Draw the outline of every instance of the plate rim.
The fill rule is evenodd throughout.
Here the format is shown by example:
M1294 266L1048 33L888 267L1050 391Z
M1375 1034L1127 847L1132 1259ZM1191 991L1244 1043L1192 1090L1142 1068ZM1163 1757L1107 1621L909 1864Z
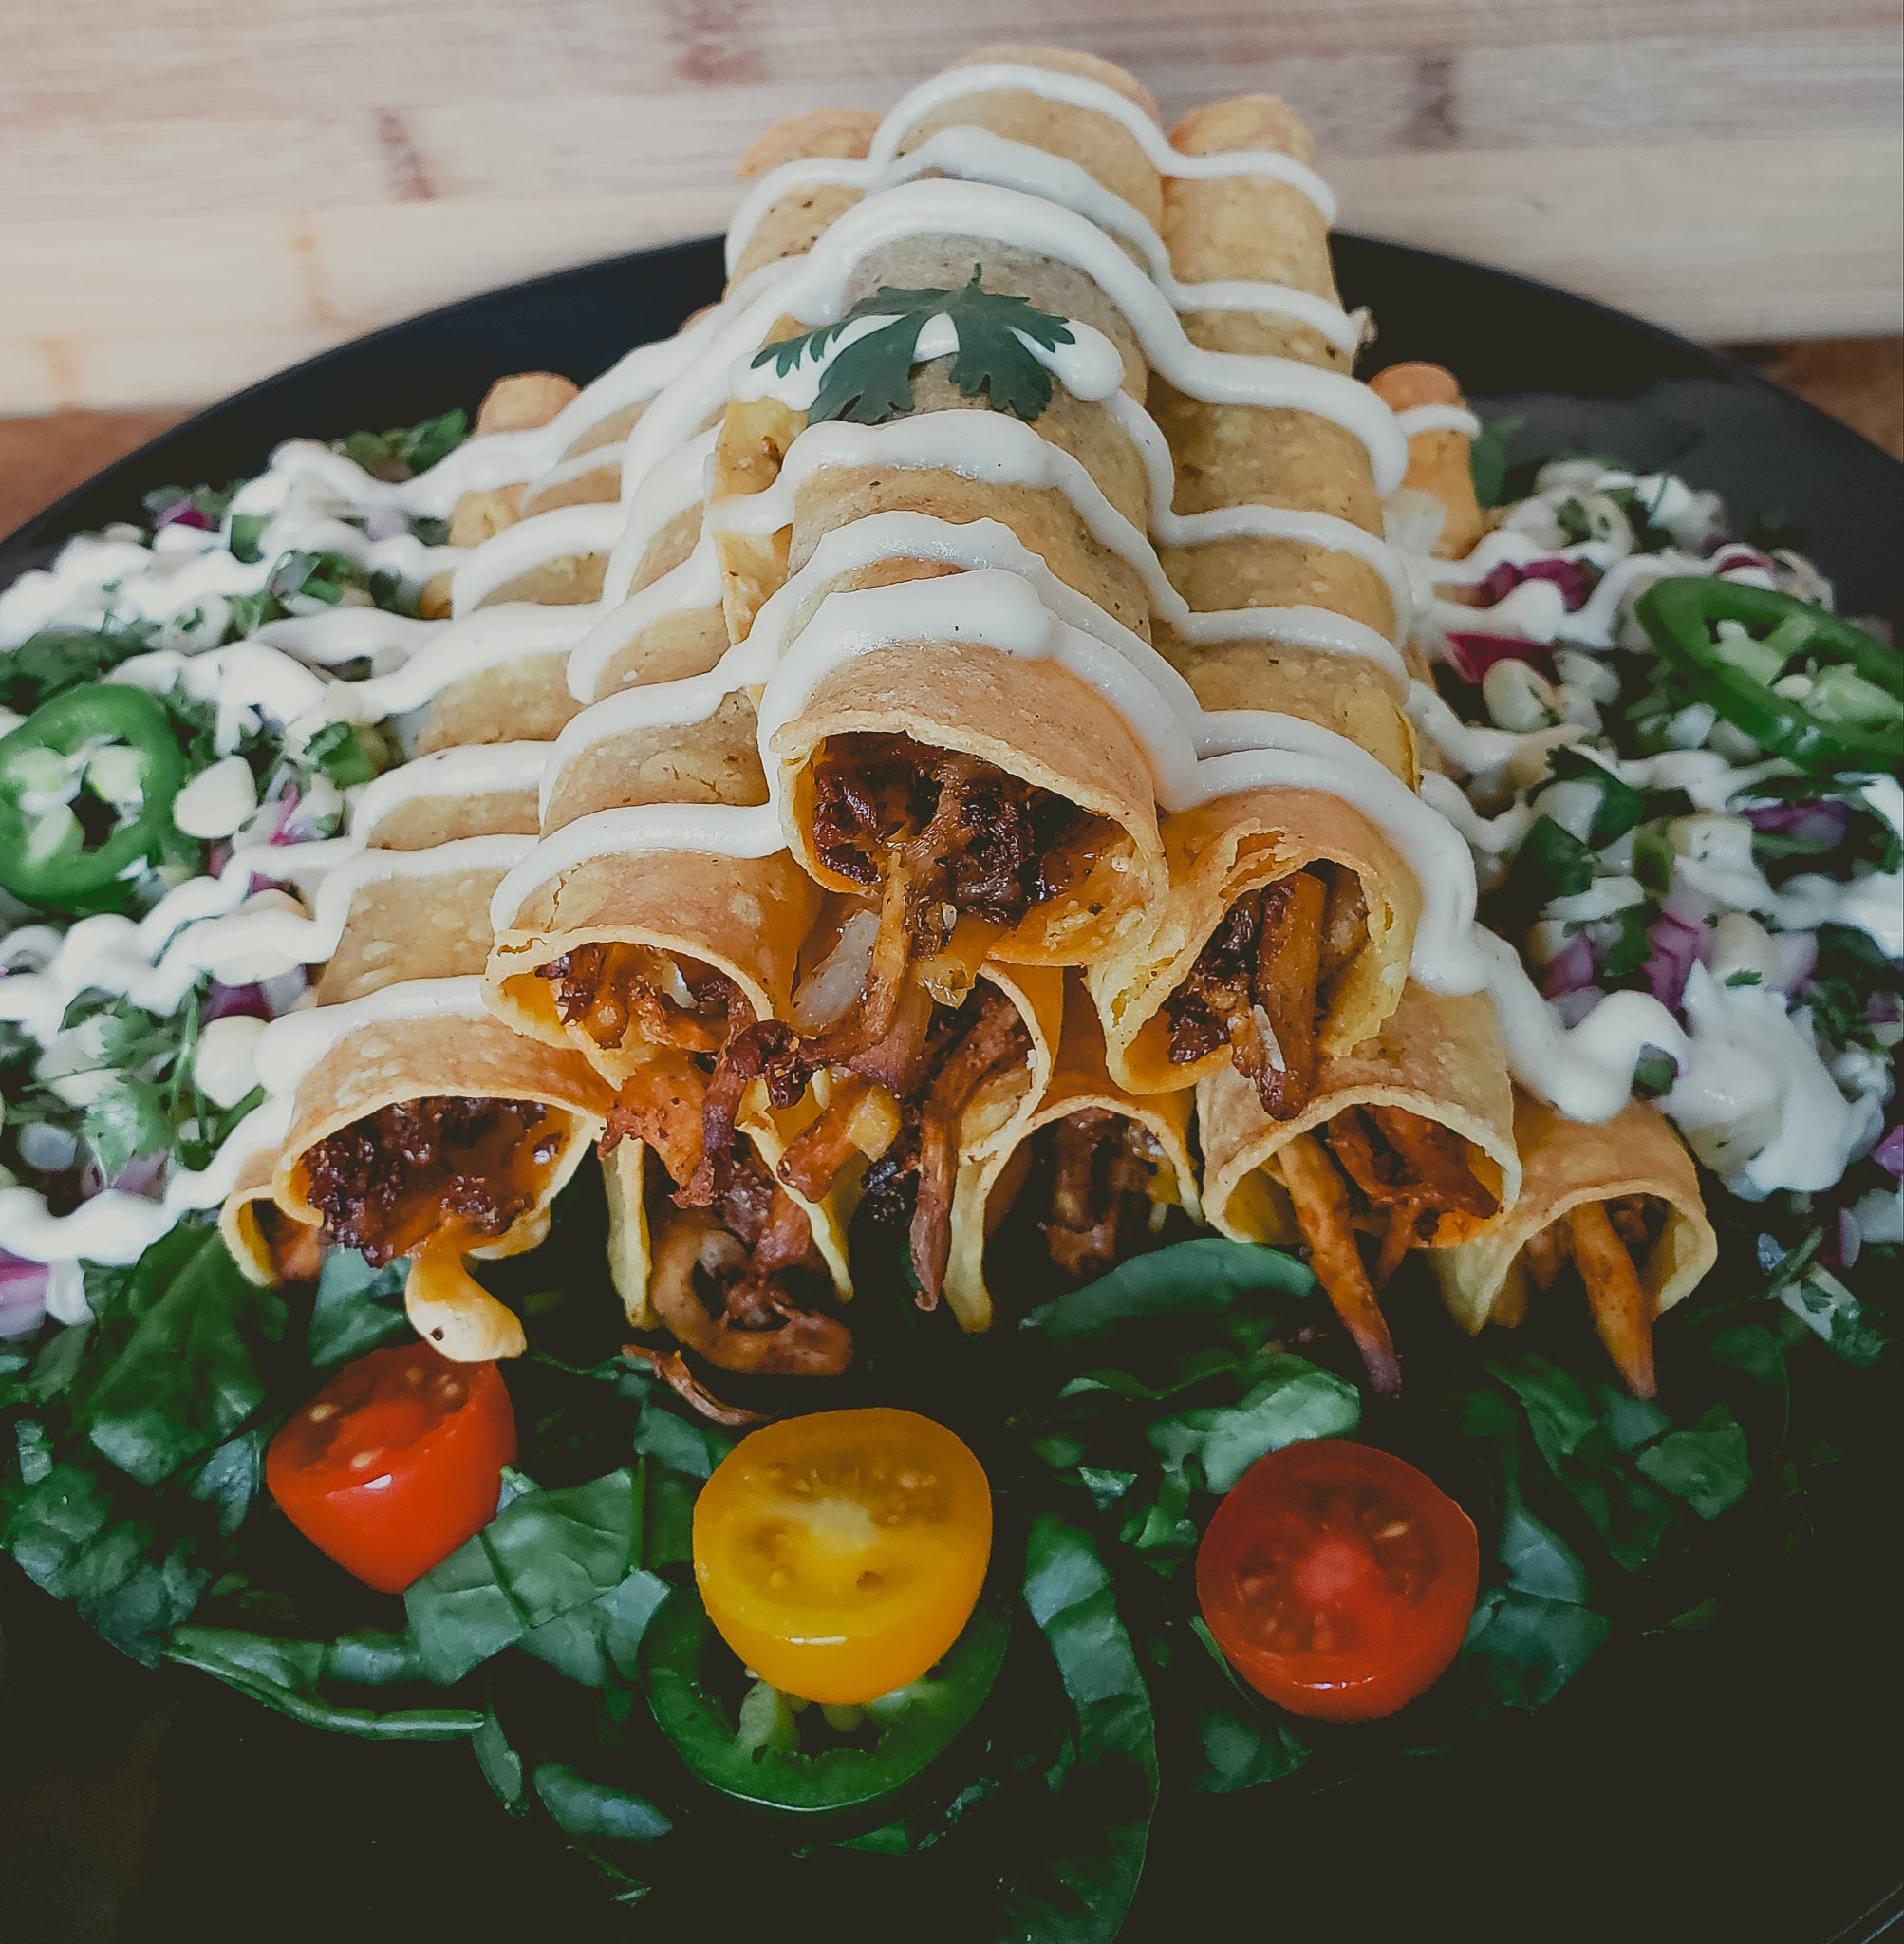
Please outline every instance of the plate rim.
M319 376L327 367L420 326L453 327L456 320L500 300L555 294L565 283L578 283L611 267L642 265L691 256L719 246L721 238L711 234L606 256L492 287L374 327L287 365L193 411L186 418L89 476L0 538L0 589L28 566L25 556L68 536L61 531L78 502L139 470L161 445L194 432L214 416L266 402L271 390L292 380ZM1705 365L1713 378L1771 399L1808 421L1811 430L1864 465L1876 460L1904 479L1904 464L1860 432L1722 349L1700 344L1633 312L1535 277L1469 257L1349 230L1332 232L1332 248L1338 241L1501 282L1572 309L1585 320L1645 337L1676 356ZM299 436L289 429L276 434L277 439Z

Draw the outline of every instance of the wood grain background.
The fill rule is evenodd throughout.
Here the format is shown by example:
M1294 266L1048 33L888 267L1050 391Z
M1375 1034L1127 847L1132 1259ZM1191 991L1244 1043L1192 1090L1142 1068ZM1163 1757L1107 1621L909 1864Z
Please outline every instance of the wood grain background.
M588 257L719 228L734 198L732 161L772 119L812 104L887 105L906 84L987 39L1036 38L1092 47L1139 71L1170 117L1198 101L1261 86L1285 94L1314 124L1348 225L1497 262L1596 294L1709 340L1895 331L1904 320L1904 23L1895 0L0 0L0 413L177 405L205 400L348 335L465 292Z

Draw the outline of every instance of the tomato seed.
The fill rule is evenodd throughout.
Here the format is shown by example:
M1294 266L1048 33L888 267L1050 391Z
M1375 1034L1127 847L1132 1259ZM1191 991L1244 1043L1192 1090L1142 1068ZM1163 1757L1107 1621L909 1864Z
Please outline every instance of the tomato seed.
M307 1413L311 1422L322 1423L338 1414L340 1407L331 1402L319 1402L311 1406Z
M1405 1536L1409 1530L1409 1521L1401 1520L1393 1520L1377 1530L1373 1537L1385 1540L1394 1540Z
M364 1470L373 1465L383 1453L384 1447L373 1447L355 1453L349 1461L349 1467L354 1470Z

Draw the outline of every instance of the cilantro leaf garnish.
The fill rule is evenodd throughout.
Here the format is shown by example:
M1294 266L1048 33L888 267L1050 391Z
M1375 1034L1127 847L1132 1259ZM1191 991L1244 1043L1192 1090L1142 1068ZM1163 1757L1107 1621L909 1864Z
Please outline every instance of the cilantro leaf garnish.
M960 393L1031 422L1048 407L1053 392L1053 376L1035 355L1032 346L1050 350L1075 341L1065 320L1037 309L1023 296L988 291L980 287L980 267L975 266L972 279L962 290L884 288L851 307L838 321L770 346L752 360L756 368L772 363L778 376L788 376L806 359L823 360L849 327L863 320L887 320L832 354L808 416L812 423L836 420L866 424L881 424L914 409L912 376L920 333L931 319L944 315L956 329L958 345L949 372Z

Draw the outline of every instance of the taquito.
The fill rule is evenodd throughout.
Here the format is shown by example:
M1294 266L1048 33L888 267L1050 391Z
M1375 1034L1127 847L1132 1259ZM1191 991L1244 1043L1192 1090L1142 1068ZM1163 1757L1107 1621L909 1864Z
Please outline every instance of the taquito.
M1231 1063L1255 1085L1263 1111L1284 1120L1303 1111L1321 1061L1363 1043L1393 1011L1406 982L1422 901L1420 887L1384 832L1353 803L1311 789L1251 790L1164 819L1171 888L1162 924L1135 948L1099 957L1089 975L1114 1077L1137 1091L1183 1086ZM1382 529L1368 450L1342 426L1311 411L1195 401L1158 383L1155 406L1176 458L1177 514L1205 520L1227 510L1291 513L1165 549L1165 566L1196 612L1233 617L1240 640L1166 641L1206 710L1267 709L1295 716L1345 737L1412 785L1416 772L1393 637L1408 618L1395 598L1407 582L1398 559L1386 574L1348 543ZM1179 280L1191 284L1252 280L1334 302L1324 215L1300 188L1268 174L1166 179L1164 233ZM1297 314L1215 308L1185 313L1186 335L1207 348L1343 370L1348 353ZM1173 131L1173 143L1191 155L1263 149L1309 161L1309 134L1279 100L1255 95L1198 112ZM1331 615L1390 651L1384 657L1304 645L1290 617ZM1332 547L1328 521L1352 531Z
M292 1220L318 1227L324 1242L360 1248L374 1262L411 1257L405 1305L418 1331L457 1361L519 1354L521 1323L464 1272L462 1256L501 1257L535 1245L546 1232L549 1206L603 1128L608 1091L579 1056L525 1040L483 1012L478 979L489 946L488 901L508 861L521 850L507 839L479 838L412 855L439 868L364 883L353 898L338 946L316 984L313 1010L276 1022L279 1043L306 1042L286 1138L271 1184L277 1206Z
M1471 1335L1490 1321L1512 1326L1521 1321L1536 1290L1544 1292L1571 1266L1585 1292L1597 1331L1622 1378L1636 1396L1652 1396L1655 1388L1651 1327L1658 1316L1691 1293L1717 1260L1717 1234L1707 1216L1692 1158L1666 1118L1649 1103L1635 1101L1608 1122L1591 1125L1567 1120L1523 1093L1516 1100L1515 1133L1524 1170L1519 1198L1501 1221L1470 1239L1430 1257L1447 1309Z
M1380 1289L1409 1248L1445 1249L1472 1239L1517 1204L1522 1167L1515 1142L1513 1096L1498 1019L1487 997L1436 995L1411 983L1379 1035L1354 1051L1325 1063L1304 1112L1283 1122L1266 1115L1253 1087L1231 1067L1219 1068L1197 1088L1205 1216L1221 1232L1238 1239L1274 1244L1307 1243L1317 1277L1355 1341L1377 1390L1397 1389L1400 1368L1377 1298Z
M1034 1286L1070 1286L1105 1273L1130 1255L1177 1238L1166 1224L1172 1209L1201 1223L1200 1199L1189 1148L1193 1090L1133 1095L1111 1079L1094 1011L1079 985L1068 981L1059 1047L1050 1078L1029 1112L1017 1116L1004 1136L986 1147L962 1145L951 1212L944 1299L963 1329L988 1329L995 1314L986 1260L996 1236Z

